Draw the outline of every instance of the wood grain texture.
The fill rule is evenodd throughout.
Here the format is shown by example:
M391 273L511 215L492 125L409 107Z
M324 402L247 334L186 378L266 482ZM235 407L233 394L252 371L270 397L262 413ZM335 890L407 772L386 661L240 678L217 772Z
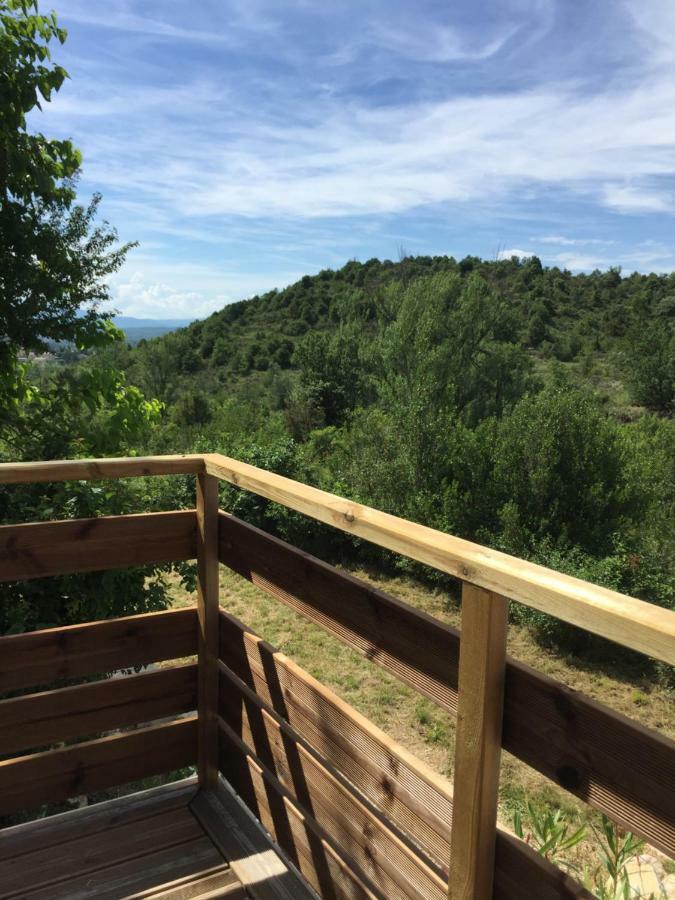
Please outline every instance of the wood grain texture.
M194 511L178 511L0 526L0 582L12 581L133 566L156 564L196 558L197 542L197 521Z
M315 900L315 895L306 883L273 848L261 825L255 821L239 798L220 778L214 790L200 790L190 804L190 809L223 856L230 861L230 865L238 880L254 900Z
M140 666L159 661L187 657L197 653L197 615L195 607L144 614L2 637L0 641L0 694L20 688L51 685L58 681L114 671L122 668Z
M195 715L164 724L151 726L123 734L85 742L61 749L47 751L0 762L0 814L6 814L21 809L31 809L48 802L62 801L75 796L123 784L190 765L197 760L197 721Z
M132 793L119 798L99 802L90 806L5 828L0 833L0 862L27 852L33 852L74 839L84 832L91 834L101 833L123 822L128 823L139 821L151 815L163 814L188 805L197 792L197 781L194 776L164 785Z
M399 745L319 682L233 617L221 610L221 650L231 674L221 670L225 680L221 688L220 705L223 719L238 737L264 757L271 752L266 743L266 728L261 729L254 709L262 705L268 713L289 723L296 734L362 794L381 810L394 827L409 835L423 860L447 880L452 812L452 789L447 781ZM523 842L499 828L497 835L497 862L495 896L525 899L526 895L515 890L519 879L526 885L538 884L543 898L590 897L575 882L529 849ZM253 697L238 686L239 678L255 693ZM290 752L287 740L283 745L286 756Z
M513 659L507 659L502 747L581 799L637 833L665 853L675 856L675 743ZM220 521L220 560L293 610L308 618L452 713L456 713L460 639L457 630L267 534L221 512Z
M414 837L446 875L449 856L449 832L452 814L452 789L449 783L293 662L233 617L221 612L223 624L222 634L227 637L221 653L228 671L246 684L266 706L290 724L302 738L384 812L397 828ZM244 713L242 694L223 670L221 677L220 707L222 717L234 728Z
M0 757L64 741L90 736L195 710L197 703L197 665L187 664L145 673L26 695L0 702Z
M184 806L152 817L148 815L141 820L129 823L121 822L103 832L89 833L84 829L69 840L36 851L26 845L22 854L3 863L0 898L15 896L30 885L31 896L40 892L47 894L50 887L57 891L58 882L78 881L87 875L96 880L98 870L106 868L112 860L119 862L136 857L142 857L167 845L180 844L203 836L200 825Z
M306 742L281 718L272 714L255 695L231 676L227 682L228 691L238 696L238 708L228 703L226 722L253 752L256 758L276 777L302 809L312 814L322 828L334 839L335 843L367 873L373 882L387 897L414 898L418 900L442 900L446 897L445 881L436 868L430 866L408 837L393 829L391 821L375 805L370 803L323 757Z
M455 746L454 779L454 810L451 843L449 888L448 897L452 900L491 900L493 889L505 668L508 615L508 600L472 585L464 584L462 594L462 609L459 675L459 699Z
M207 471L234 484L361 538L553 616L670 664L675 664L675 612L583 581L473 543L356 503L295 481L218 454L207 454L204 458Z
M360 871L310 813L301 808L276 777L262 764L229 726L221 722L220 735L221 771L228 782L281 849L323 900L383 900L383 896L375 887L364 872Z
M0 484L23 484L54 481L112 479L130 477L187 474L197 474L204 471L203 456L197 455L175 455L140 457L132 457L9 463L0 463Z
M218 703L219 593L218 524L218 480L209 475L201 474L197 478L197 494L196 515L197 519L198 599L197 610L198 614L199 724L198 753L198 774L200 785L204 788L215 788L218 777L218 727L217 723Z
M52 898L115 900L123 896L162 898L166 900L202 900L213 897L244 898L236 875L209 839L188 805L195 792L195 780L191 779L144 791L3 830L0 835L0 899L5 900L29 897L39 900Z

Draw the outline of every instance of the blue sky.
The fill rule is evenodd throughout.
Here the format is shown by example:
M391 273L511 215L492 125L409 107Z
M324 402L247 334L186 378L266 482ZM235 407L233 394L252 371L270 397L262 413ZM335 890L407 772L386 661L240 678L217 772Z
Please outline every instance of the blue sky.
M72 136L85 155L80 194L103 193L103 211L125 240L141 241L112 283L115 307L125 314L152 317L195 316L350 259L398 258L399 253L495 256L535 253L545 262L580 271L620 264L625 272L675 269L675 0L405 0L366 0L337 2L262 0L53 0L70 39L55 55L72 76L35 125L51 136Z

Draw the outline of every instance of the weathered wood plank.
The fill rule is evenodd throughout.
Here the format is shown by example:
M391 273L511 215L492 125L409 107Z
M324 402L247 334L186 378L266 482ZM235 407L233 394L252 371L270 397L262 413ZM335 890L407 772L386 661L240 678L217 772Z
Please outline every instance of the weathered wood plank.
M450 784L284 655L254 634L243 624L225 613L221 613L224 620L222 654L229 670L253 690L260 700L287 722L315 749L391 819L394 825L414 838L446 874L449 855L449 832L452 815L452 789ZM223 669L220 699L221 715L233 728L238 721L242 725L242 695Z
M144 855L162 848L204 837L199 824L186 808L170 810L132 823L121 822L105 831L92 834L84 830L69 840L37 850L26 846L21 854L3 863L0 884L0 899L20 893L30 884L30 897L41 891L48 895L48 888L63 880L69 881L75 876L78 880L89 873L94 881L98 870L109 866L112 860L116 863Z
M502 747L669 855L675 855L675 742L510 658L506 668L505 700ZM230 568L308 619L315 622L452 713L456 713L459 651L459 631L271 536L226 514L220 513L220 559Z
M47 751L0 762L0 814L6 814L21 809L31 809L47 802L56 802L93 791L123 784L190 765L197 760L197 716L190 716L164 724L151 726L116 736L105 737L60 749Z
M266 746L261 730L250 722L250 707L264 705L268 712L289 723L297 734L383 812L395 827L408 834L428 863L447 878L452 814L452 789L447 781L395 742L285 656L252 632L245 625L221 610L222 637L221 652L233 674L223 667L220 706L224 720L240 739L264 753ZM519 877L526 885L540 884L541 896L561 898L590 897L575 882L527 848L524 843L500 829L497 834L497 865L494 896L526 899L513 888ZM252 697L238 686L239 678L256 694Z
M81 898L108 898L124 896L163 898L167 900L204 900L208 897L243 897L234 872L214 850L188 804L195 792L197 779L188 779L10 828L0 831L0 898L29 897L50 900L54 897ZM186 843L194 854L186 855Z
M109 479L130 477L186 474L197 474L204 471L203 457L198 454L193 455L175 455L140 457L132 457L30 462L13 462L0 464L0 484L23 484L54 481Z
M261 825L255 822L242 803L220 778L214 790L200 790L190 804L190 809L224 857L229 860L233 871L238 880L255 900L314 900L315 895L306 884L287 864L272 846Z
M462 595L462 619L459 674L459 700L455 747L454 784L454 810L451 843L449 888L448 897L452 900L491 900L493 892L495 847L496 835L508 608L508 600L472 585L464 584Z
M232 873L208 838L203 834L199 837L171 846L150 850L141 857L111 864L99 873L80 875L74 866L73 877L30 894L31 900L110 900L121 898L156 900L165 899L186 900L204 897L199 882L216 874L221 875L226 884L232 884ZM228 897L227 886L214 896ZM110 847L111 856L115 850Z
M168 659L177 659L190 656L197 652L197 614L195 608L183 608L38 631L0 638L0 694L20 688L52 684L59 681L139 666Z
M497 836L495 859L493 900L554 900L595 900L593 895L569 875L550 863L524 842L512 834L500 829Z
M196 558L197 520L194 512L189 510L36 523L0 526L0 582L32 579L42 577L186 560Z
M198 641L199 703L198 774L200 785L207 789L215 788L218 778L218 726L217 721L218 705L219 590L218 527L218 480L209 475L201 474L197 478L197 546L198 568Z
M583 581L485 547L347 500L312 487L218 454L207 454L204 458L207 472L313 518L461 579L519 602L670 664L675 664L675 612Z
M446 895L444 880L435 868L430 867L409 840L393 830L382 812L359 796L343 776L305 742L284 720L271 714L251 691L230 677L227 690L239 693L240 706L238 710L230 706L228 710L235 713L227 723L253 752L257 760L273 774L305 811L311 812L319 824L356 863L369 874L370 878L388 897L399 896L424 900L443 899Z
M221 723L220 734L221 771L226 779L311 886L326 900L382 900L382 896L368 878L321 827L313 816L302 809L274 775L265 767L225 723Z
M459 648L459 632L434 618L342 571L230 515L220 512L219 560L234 571L295 611L329 631L370 660L375 662L420 692L456 713Z
M75 839L83 833L99 834L122 823L130 824L155 815L164 814L187 806L197 791L197 781L195 777L185 779L126 795L122 797L100 802L90 806L5 828L0 833L0 861L11 859L29 851L34 852Z
M93 735L176 715L194 710L197 704L197 666L193 663L150 672L22 696L0 702L0 757L55 743Z

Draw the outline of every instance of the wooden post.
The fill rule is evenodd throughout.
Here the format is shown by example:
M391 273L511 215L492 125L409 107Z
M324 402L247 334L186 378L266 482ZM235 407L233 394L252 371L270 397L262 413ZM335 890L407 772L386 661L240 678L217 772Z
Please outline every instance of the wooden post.
M218 725L217 721L218 699L218 671L219 631L218 627L219 603L218 520L218 479L211 475L199 474L197 480L196 510L197 514L198 606L199 637L198 644L198 775L200 787L210 789L216 786L218 778Z
M460 648L458 718L456 735L449 891L449 900L488 900L492 899L503 706L508 599L465 582L462 593L462 614Z

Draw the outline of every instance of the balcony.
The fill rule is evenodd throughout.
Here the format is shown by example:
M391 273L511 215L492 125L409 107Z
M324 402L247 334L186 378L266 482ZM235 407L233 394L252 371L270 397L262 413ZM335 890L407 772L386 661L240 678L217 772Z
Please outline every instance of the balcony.
M675 613L366 507L222 456L210 455L0 465L0 484L180 474L196 475L195 510L0 526L0 582L145 564L198 560L198 604L193 607L1 637L0 659L0 817L16 814L126 786L122 796L0 830L0 898L243 897L412 898L416 900L591 897L582 886L496 822L501 747L670 857L675 855L675 743L506 656L508 603L518 601L661 661L675 663ZM219 605L218 572L222 563L457 717L454 787ZM446 573L462 581L462 627L459 631L218 509L219 479ZM197 774L149 789L133 790L142 780L183 770Z

